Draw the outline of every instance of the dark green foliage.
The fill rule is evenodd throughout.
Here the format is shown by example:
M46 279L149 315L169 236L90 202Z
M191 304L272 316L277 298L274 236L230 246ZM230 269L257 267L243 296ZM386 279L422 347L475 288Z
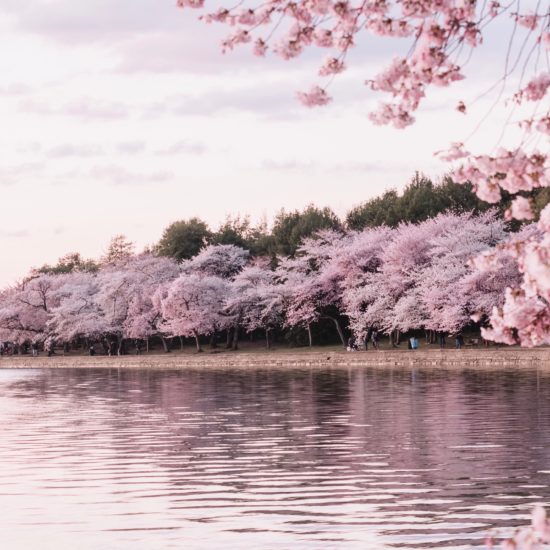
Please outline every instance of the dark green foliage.
M396 190L391 189L385 192L382 196L376 197L352 209L346 216L346 223L350 229L360 230L366 227L375 227L383 225L394 227L398 225L401 220L398 207L399 197Z
M275 253L285 255L293 255L302 240L303 239L322 229L341 229L342 225L341 221L331 209L327 207L321 209L309 204L303 211L286 212L283 208L276 216L272 232L274 251Z
M211 232L205 222L197 218L176 222L167 227L155 250L160 254L173 257L179 260L192 257L208 244L232 244L249 250L253 256L293 255L302 240L322 229L342 229L344 224L330 208L318 208L311 204L302 211L287 212L283 209L276 215L271 233L265 221L256 226L252 226L248 217L228 217L216 232ZM495 206L502 214L510 205L512 198L504 192L501 203L494 205L486 203L477 198L470 184L456 184L449 176L436 185L427 177L417 173L400 195L396 190L390 190L352 209L346 216L346 227L355 230L384 225L395 227L404 222L418 223L444 212L467 212L480 213ZM541 188L522 194L531 199L536 216L550 200L550 188ZM518 230L523 223L515 220L510 223L511 230Z
M188 220L183 220L174 222L165 229L161 238L156 248L158 254L174 258L179 261L193 257L208 243L212 235L206 223L198 218L195 217Z
M243 248L247 248L248 235L250 230L250 221L248 217L242 218L240 216L234 217L228 216L224 222L215 233L214 232L209 240L210 244L219 245L235 245Z
M262 222L256 226L252 226L248 216L241 218L240 216L234 217L228 216L225 221L211 237L208 244L232 244L249 250L253 256L268 256L273 248L273 240L268 230L266 221Z
M436 216L440 213L449 211L458 212L473 212L478 213L488 209L492 206L483 202L473 193L472 186L468 184L464 185L455 183L447 177L440 184L436 185L428 178L417 173L410 183L406 186L402 194L398 195L395 190L389 190L380 197L374 198L354 208L347 214L346 221L349 228L357 230L384 225L394 227L403 222L417 223Z
M74 253L69 253L61 257L56 264L52 266L48 264L46 264L39 268L32 270L36 274L63 274L75 272L96 272L99 268L99 264L90 259L83 259L79 253L73 252Z

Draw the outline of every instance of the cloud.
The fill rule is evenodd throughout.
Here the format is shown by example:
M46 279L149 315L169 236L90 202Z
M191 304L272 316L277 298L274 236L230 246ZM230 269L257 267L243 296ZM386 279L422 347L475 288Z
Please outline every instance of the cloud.
M139 153L144 152L146 148L145 142L141 141L128 141L126 142L122 142L118 144L116 148L119 153L125 154L129 154L131 155Z
M0 236L7 238L20 239L29 237L30 235L29 231L24 229L20 229L22 230L0 231Z
M46 153L46 155L51 158L81 157L84 158L88 157L99 156L103 154L103 149L97 145L89 144L82 144L78 145L74 144L61 144L49 149Z
M95 0L91 2L87 0L4 0L2 8L14 18L16 27L22 30L73 44L77 42L99 42L107 39L151 30L157 28L176 27L175 15L178 11L173 0Z
M222 85L213 87L209 90L197 95L189 94L181 94L168 96L161 102L153 103L146 107L143 112L145 118L156 118L166 116L210 116L237 112L254 114L279 120L286 119L298 120L308 115L308 111L298 105L293 92L293 88L288 79L273 82L267 79L263 80L258 79L252 84L233 89L226 88Z
M273 171L287 172L288 171L308 171L315 168L315 164L311 161L301 161L294 159L280 161L278 160L264 160L261 165L262 169Z
M0 167L0 186L9 186L24 182L30 176L37 176L44 167L44 163L34 162L24 163L6 167Z
M4 96L8 97L15 96L22 96L27 94L33 91L31 87L25 84L21 83L13 83L9 84L0 86L0 96Z
M206 152L207 148L205 144L199 142L195 142L188 140L181 140L166 148L159 150L156 154L164 156L185 154L200 155L204 154Z
M119 102L96 100L84 97L78 100L64 104L60 106L52 106L42 101L28 100L21 101L18 106L19 111L28 114L55 115L66 116L89 119L109 120L125 118L129 116L129 110L127 106Z
M89 173L92 178L106 181L112 185L129 185L133 186L138 185L148 185L158 183L165 183L171 181L175 175L171 172L165 171L157 171L146 173L130 171L116 165L95 166Z
M87 98L84 98L68 104L63 107L60 112L63 114L85 118L104 119L116 119L128 117L128 108L124 104L116 102L100 101Z
M294 171L298 171L319 172L323 173L332 172L339 173L348 172L367 172L379 170L385 164L378 162L355 162L323 163L318 161L308 160L310 161L294 159L278 160L267 159L261 162L261 168L266 170L283 172Z

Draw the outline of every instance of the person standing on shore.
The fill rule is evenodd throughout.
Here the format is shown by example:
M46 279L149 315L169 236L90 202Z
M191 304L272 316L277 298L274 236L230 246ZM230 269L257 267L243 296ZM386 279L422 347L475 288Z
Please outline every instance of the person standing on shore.
M439 343L440 349L443 349L446 345L446 340L444 332L440 332L439 335Z
M461 332L460 332L456 335L455 340L455 345L456 349L461 349L464 344L464 340L463 336Z

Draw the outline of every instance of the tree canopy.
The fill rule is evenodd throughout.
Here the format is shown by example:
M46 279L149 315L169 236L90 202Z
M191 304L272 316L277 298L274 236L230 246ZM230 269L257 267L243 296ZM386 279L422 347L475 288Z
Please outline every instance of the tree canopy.
M406 186L401 195L394 189L388 190L382 195L367 201L349 211L346 217L348 227L358 230L367 227L375 227L384 225L395 227L403 222L417 223L433 217L443 212L453 212L457 213L466 212L480 213L487 210L491 206L478 198L472 191L472 186L457 184L449 177L444 178L441 183L435 184L426 176L416 173L410 183Z
M179 261L191 258L197 254L208 242L212 234L205 222L196 217L186 220L182 220L174 222L165 229L156 249L159 255L171 257Z

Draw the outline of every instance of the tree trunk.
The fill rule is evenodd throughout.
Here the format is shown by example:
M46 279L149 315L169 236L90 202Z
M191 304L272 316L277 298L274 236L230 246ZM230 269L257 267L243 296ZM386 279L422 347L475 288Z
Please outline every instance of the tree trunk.
M396 343L398 346L401 342L400 337L401 339L401 333L399 329L397 329L396 332Z
M269 349L270 349L271 346L270 341L269 335L270 331L270 329L266 329L265 331L266 341L266 348Z
M312 347L313 345L312 334L311 329L311 325L309 322L307 325L308 341L309 347Z
M338 319L334 317L327 316L326 318L327 318L333 321L335 325L336 329L342 345L345 349L347 347L346 344L344 335Z
M231 349L231 341L232 343L231 334L231 330L229 327L226 332L226 349Z
M171 351L166 338L162 336L160 336L163 347L165 353L169 353Z
M146 337L145 342L146 340L146 352L149 353L149 337Z
M217 347L216 332L213 332L210 336L210 340L209 344L211 349L216 349Z
M233 329L233 334L232 347L231 349L235 351L236 350L238 350L238 341L239 329L238 325L235 325Z
M178 336L180 344L180 350L183 351L184 347L183 339L181 335L179 336Z
M195 340L197 353L203 352L202 348L200 344L199 337L198 333L195 331L193 331L193 333Z

